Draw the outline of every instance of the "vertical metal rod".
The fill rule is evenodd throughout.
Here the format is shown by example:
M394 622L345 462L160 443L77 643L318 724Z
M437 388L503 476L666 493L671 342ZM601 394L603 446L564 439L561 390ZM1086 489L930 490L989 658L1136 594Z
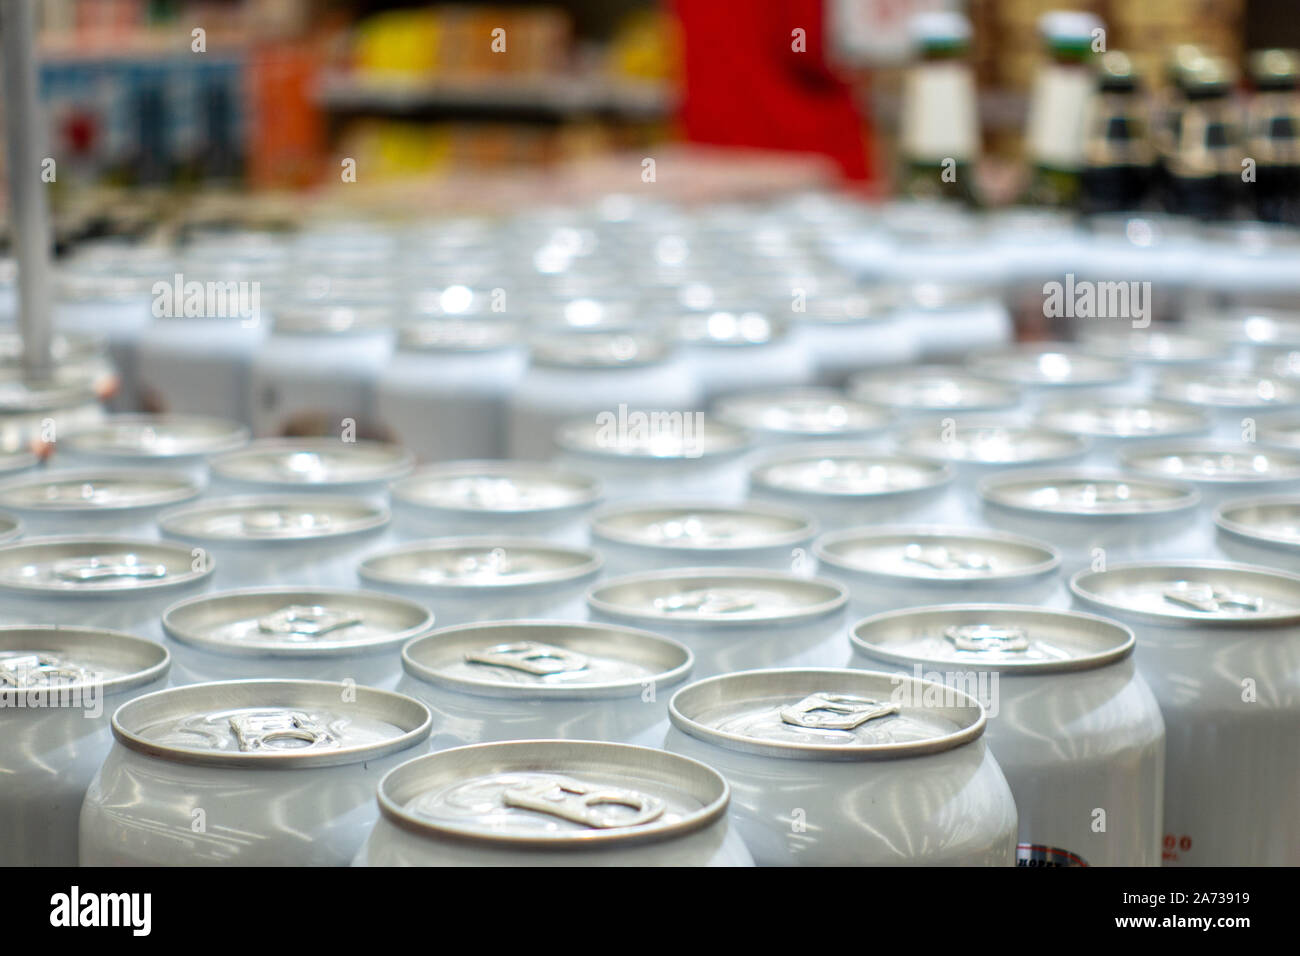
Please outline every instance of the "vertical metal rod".
M48 379L51 372L51 234L45 183L42 179L42 145L46 132L41 120L36 59L36 0L0 0L0 53L3 57L4 105L12 236L18 266L19 328L22 335L24 372L28 381Z

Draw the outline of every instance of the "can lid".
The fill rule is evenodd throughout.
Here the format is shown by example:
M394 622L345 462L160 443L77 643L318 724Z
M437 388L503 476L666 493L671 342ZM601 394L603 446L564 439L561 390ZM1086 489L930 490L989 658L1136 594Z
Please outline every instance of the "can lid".
M867 291L857 290L845 293L809 293L805 301L803 310L789 312L790 322L798 324L832 324L841 325L875 323L888 320L904 297L901 289L885 286ZM781 300L788 308L790 296L786 291Z
M167 649L155 642L122 632L100 628L24 625L0 625L0 710L6 705L5 698L10 695L35 691L59 692L92 687L105 697L149 684L166 676L171 662Z
M592 516L590 527L593 538L653 549L728 552L759 548L794 546L809 541L816 531L816 521L798 511L753 503L731 506L702 503L654 503L613 506Z
M201 489L197 482L183 475L152 471L104 470L100 471L67 471L41 472L11 480L0 486L0 506L22 512L74 514L94 514L117 513L161 507L191 500L199 496Z
M596 576L604 561L592 549L564 547L540 540L494 536L435 538L366 557L359 567L360 577L370 583L418 588L423 591L444 591L452 593L479 590L488 591L559 584Z
M1215 512L1215 523L1221 531L1261 544L1290 549L1300 549L1300 496L1291 495L1240 499L1223 504Z
M1247 484L1257 482L1300 480L1300 452L1261 448L1256 445L1219 442L1181 442L1153 444L1124 449L1119 452L1121 466L1138 473L1210 485Z
M210 559L197 568L190 548L175 543L108 537L83 538L66 536L37 538L0 547L0 590L27 594L72 597L122 597L191 584L210 576L216 564Z
M537 336L531 344L531 360L533 364L566 368L610 368L643 366L667 361L671 350L664 340L656 336L628 331L575 331Z
M99 406L100 397L97 386L99 381L98 376L72 366L55 367L53 378L40 381L25 381L18 369L0 369L0 414L19 414L86 406Z
M203 595L175 603L163 613L163 627L169 636L181 643L223 655L313 658L390 650L432 629L435 616L419 603L378 592L324 588L251 588Z
M1080 457L1089 449L1087 438L1032 426L1005 422L964 420L959 423L938 422L916 426L903 433L898 440L900 450L911 455L936 461L995 466L1054 462Z
M1091 614L1018 605L958 604L896 610L868 617L854 625L849 635L854 651L874 660L900 664L958 664L974 670L994 670L1034 674L1085 670L1105 666L1131 656L1136 643L1134 633L1124 625Z
M953 471L945 464L913 456L878 454L850 445L809 446L792 451L788 450L753 468L750 473L751 486L785 494L842 498L875 498L936 488L953 481Z
M1219 363L1225 358L1221 342L1210 336L1189 334L1169 328L1153 325L1145 329L1101 330L1085 331L1081 334L1079 345L1084 351L1107 358L1161 366L1187 364Z
M1247 370L1222 370L1211 372L1178 372L1168 370L1162 374L1155 387L1155 397L1202 407L1249 410L1300 405L1300 383Z
M76 364L101 359L105 356L106 344L102 338L89 335L57 333L51 337L50 344L51 359L57 364ZM0 332L0 363L6 366L21 367L24 353L23 340L19 332Z
M1190 562L1136 563L1111 566L1104 571L1080 571L1071 578L1070 589L1081 602L1109 616L1157 623L1249 628L1264 625L1300 623L1300 575L1238 563Z
M39 464L39 460L35 454L25 451L0 451L0 476L13 475L32 468Z
M212 499L163 513L159 519L159 526L166 535L199 541L236 542L296 542L335 538L372 531L389 524L388 508L345 497L276 495L231 497Z
M852 669L773 669L736 672L695 682L674 694L669 703L669 719L678 730L711 744L756 755L792 759L852 760L898 759L938 753L973 742L985 731L986 717L978 700L960 691L916 678Z
M1059 387L1115 385L1123 383L1129 376L1128 366L1124 362L1083 352L1070 344L1047 343L972 354L967 361L967 367L974 373L998 381L1021 386L1040 386Z
M1021 536L993 531L924 526L911 527L857 528L828 533L820 537L813 548L818 560L836 569L899 580L935 582L986 582L1032 578L1055 574L1061 562L1059 551L1049 545Z
M384 305L343 304L334 302L299 302L278 307L274 311L273 331L278 334L332 335L380 331L392 327L392 310Z
M683 345L737 347L766 345L783 339L787 333L787 326L758 311L720 311L684 315L672 323L676 340Z
M22 534L24 529L22 523L17 517L1 512L0 513L0 544L9 543L19 538Z
M516 620L466 624L440 629L407 644L401 653L405 672L423 681L465 693L536 700L614 698L640 694L647 684L671 685L685 678L693 667L694 655L682 644L648 631L600 623Z
M99 422L77 427L59 438L59 445L84 455L135 460L159 460L220 453L243 446L248 442L249 432L245 426L218 418L182 415L141 415L128 414L109 416Z
M975 411L1011 409L1019 404L1019 391L1012 385L982 379L955 367L933 365L883 369L855 374L849 381L849 393L856 399L906 411Z
M600 483L584 475L534 462L493 460L475 461L466 460L428 466L391 485L392 500L423 509L460 513L506 515L542 513L584 508L600 500Z
M1210 423L1205 414L1198 409L1166 402L1117 400L1092 402L1060 402L1044 407L1035 418L1041 427L1091 438L1112 438L1129 439L1192 436L1208 431Z
M602 413L594 419L587 418L572 420L560 426L555 433L556 444L566 452L601 458L633 459L640 462L677 461L740 455L750 448L751 440L746 430L694 412L639 411L631 409L622 423L613 413Z
M422 836L451 838L481 844L561 851L668 840L694 832L724 818L731 794L723 776L702 763L657 749L591 741L535 740L489 743L448 749L409 761L384 776L378 792L381 813L393 824Z
M398 345L400 350L423 352L478 352L517 348L523 349L524 344L519 327L516 323L492 319L425 319L405 323L399 328Z
M1300 415L1289 413L1273 414L1259 420L1256 425L1256 437L1258 443L1300 451Z
M837 438L849 435L864 435L882 431L892 423L892 416L886 409L856 400L830 389L796 388L743 393L724 397L714 404L714 414L717 420L727 424L762 432L775 433L788 438Z
M361 763L407 749L428 738L433 717L425 704L405 695L346 682L294 680L237 680L175 687L138 697L117 709L111 721L115 739L127 748L161 760L214 767L303 769Z
M1300 346L1300 313L1277 310L1231 309L1204 313L1194 313L1186 319L1189 327L1200 334L1236 344L1255 345L1285 345Z
M268 439L255 441L247 446L212 459L210 464L213 474L229 481L282 488L288 490L307 487L318 488L358 484L382 484L408 474L414 466L414 457L400 445L369 441L344 442L331 438L312 439Z
M832 581L770 570L729 568L676 568L665 571L646 572L618 577L599 584L588 593L589 608L622 620L664 624L701 624L713 627L752 627L756 625L794 623L835 615L844 610L848 597L846 589Z
M987 503L1021 511L1066 517L1099 517L1160 515L1193 509L1201 500L1198 492L1182 485L1141 476L1079 469L1025 473L1019 472L990 475L977 484L978 495Z

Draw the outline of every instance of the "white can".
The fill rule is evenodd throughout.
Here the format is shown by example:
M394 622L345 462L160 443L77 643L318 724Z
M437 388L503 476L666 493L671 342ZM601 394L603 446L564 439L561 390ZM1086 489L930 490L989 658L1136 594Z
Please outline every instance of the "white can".
M1085 466L1103 469L1117 467L1120 450L1142 441L1209 437L1210 419L1198 409L1172 403L1143 399L1054 402L1040 409L1034 421L1040 427L1086 438L1091 442L1091 451L1084 461Z
M972 350L1002 346L1015 339L1015 327L1011 313L998 291L976 284L934 282L925 277L909 288L895 310L895 321L898 326L907 329L914 340L916 356L924 361L957 359Z
M1256 441L1261 445L1271 448L1300 452L1300 414L1283 413L1270 415L1258 422L1256 433Z
M410 697L368 687L319 681L242 680L176 687L139 697L118 709L111 720L115 742L88 789L81 812L79 852L81 866L345 866L357 852L378 815L373 803L376 785L388 770L423 750L432 725L428 709Z
M843 584L849 589L853 614L874 614L900 607L982 601L1065 606L1069 599L1060 576L1061 555L1054 547L1031 538L985 530L923 526L896 526L848 529L824 534L813 545L820 575Z
M52 379L40 382L26 382L20 373L0 373L0 453L7 454L29 452L34 448L48 449L60 436L81 427L99 422L105 416L102 404L105 396L96 391L95 382L67 369L56 369Z
M721 775L701 763L658 750L594 741L530 740L453 748L412 760L389 773L379 785L380 818L353 864L359 866L753 866L753 860L728 819L729 789Z
M1131 368L1127 362L1093 355L1067 343L1037 343L1004 349L973 353L967 358L966 366L972 373L1019 388L1023 394L1022 405L1031 414L1047 402L1062 398L1074 400L1084 397L1089 399L1119 394L1131 387Z
M320 495L266 495L204 499L197 504L163 513L158 522L163 536L185 542L201 560L215 560L218 569L216 583L224 588L278 585L344 587L355 585L355 569L362 556L382 546L384 532L390 522L388 508L351 498Z
M688 315L673 324L690 377L699 385L701 402L710 403L720 396L743 389L764 388L776 389L804 384L814 378L815 368L811 358L787 325L774 321L760 311L733 312L720 310Z
M0 866L76 866L78 819L87 786L111 746L110 720L113 709L133 697L163 686L169 667L168 651L159 644L120 632L82 627L0 626L0 772L5 782L0 794Z
M212 593L184 600L166 609L162 621L173 659L171 685L249 678L284 678L345 681L389 690L395 686L401 673L399 650L404 643L432 631L435 619L429 610L416 602L373 591L326 588L255 588Z
M1300 496L1292 495L1238 499L1224 503L1216 509L1214 518L1218 531L1216 549L1233 561L1300 573Z
M413 456L401 446L371 441L346 441L336 438L260 440L234 451L213 458L210 462L212 481L211 489L214 494L319 494L358 498L377 505L387 505L389 483L410 473L414 464Z
M758 667L779 666L822 666L842 660L848 591L835 582L783 572L743 568L688 568L629 575L606 581L591 590L587 598L591 619L645 628L684 642L696 656L695 674L699 677Z
M255 357L268 340L269 323L264 316L254 320L234 317L168 317L158 318L140 338L137 347L137 373L141 407L169 415L213 415L241 422L251 422L255 393L252 388L251 370Z
M915 361L920 356L920 348L910 326L899 320L897 311L900 295L897 289L886 288L871 292L861 291L800 296L801 288L792 288L780 302L781 311L775 313L790 321L794 340L809 357L814 372L812 381L819 385L840 386L852 374L872 366L901 365Z
M1158 704L1132 659L1136 639L1129 628L1093 615L1028 606L978 603L916 608L879 614L859 622L850 633L854 654L849 666L895 669L900 674L937 681L978 697L988 713L986 740L1012 790L1019 819L1018 866L1160 866L1161 859L1165 742L1165 729Z
M0 507L19 515L27 535L77 534L88 535L118 535L148 540L158 536L156 520L162 510L194 500L201 494L201 484L186 475L158 470L106 470L54 470L33 472L0 484Z
M714 417L721 422L746 429L760 445L785 444L800 441L844 441L879 442L894 420L889 410L853 399L836 390L820 388L788 388L745 392L722 397L713 404Z
M477 621L534 618L571 620L584 618L583 594L602 571L602 558L593 550L550 543L540 539L506 537L498 535L431 539L374 554L359 565L358 574L367 585L417 598L430 606L443 626Z
M601 497L601 483L584 474L529 461L483 461L454 461L425 467L392 485L393 537L400 540L447 536L480 535L495 532L517 537L536 537L579 546L587 544L585 518Z
M209 476L208 457L247 445L249 434L247 427L232 421L198 416L125 414L109 416L94 424L81 427L59 436L55 446L54 466L155 468L182 473L206 486Z
M1070 585L1078 604L1129 624L1137 633L1137 664L1162 708L1167 730L1164 824L1164 864L1182 866L1294 866L1300 863L1300 810L1295 798L1295 782L1300 779L1300 749L1296 745L1296 728L1300 721L1300 576L1245 565L1177 561L1163 564L1132 564L1074 575Z
M1080 330L1078 346L1082 351L1109 359L1128 362L1132 367L1132 388L1136 397L1148 396L1159 376L1168 371L1197 374L1209 371L1234 358L1232 349L1225 350L1223 342L1212 336L1192 334L1182 330L1180 326L1162 322L1140 329L1089 325Z
M924 681L847 668L744 671L692 683L672 696L665 749L709 763L726 778L732 789L732 820L758 865L854 866L1012 866L1016 860L1017 814L1010 788L983 738L987 720L979 702L966 694Z
M591 739L658 747L667 728L667 698L672 688L688 677L695 661L690 650L680 643L644 630L585 622L512 620L467 624L438 630L408 643L402 650L403 676L396 689L426 703L435 717L434 750L487 741L544 738Z
M1154 395L1159 399L1183 404L1204 411L1212 420L1212 437L1224 441L1254 441L1257 419L1262 415L1274 411L1300 411L1300 380L1279 378L1244 369L1221 369L1211 372L1179 373L1165 372L1155 384Z
M1300 449L1288 450L1266 448L1255 444L1206 441L1179 441L1136 445L1123 451L1120 456L1121 468L1136 474L1186 483L1197 490L1201 498L1200 530L1205 532L1200 546L1208 548L1213 537L1212 516L1215 508L1226 501L1250 495L1283 494L1300 489Z
M997 382L973 375L956 366L938 365L913 365L862 372L850 378L847 385L848 395L860 401L886 407L903 421L930 421L955 414L991 412L1014 414L1021 403L1021 389L1007 383Z

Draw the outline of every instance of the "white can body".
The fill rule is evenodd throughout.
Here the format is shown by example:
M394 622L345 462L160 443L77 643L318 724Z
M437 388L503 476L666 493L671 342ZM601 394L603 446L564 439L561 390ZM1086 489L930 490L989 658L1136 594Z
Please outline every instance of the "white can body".
M194 318L168 318L155 323L139 344L138 366L139 388L144 406L158 412L218 416L239 422L250 422L252 411L251 370L254 358L267 338L267 329L264 323L247 323L238 319Z
M359 430L376 425L374 398L377 385L393 353L394 337L391 329L374 332L336 335L276 334L267 335L255 356L250 377L252 404L250 422L255 436L288 435L301 428L322 427L337 434L344 419L354 419Z

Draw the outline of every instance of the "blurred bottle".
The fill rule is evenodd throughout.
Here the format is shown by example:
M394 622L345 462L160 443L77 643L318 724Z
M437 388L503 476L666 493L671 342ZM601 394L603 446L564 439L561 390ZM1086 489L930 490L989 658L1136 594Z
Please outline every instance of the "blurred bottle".
M1205 54L1201 48L1193 44L1180 44L1171 48L1164 69L1164 83L1155 96L1155 118L1152 130L1157 159L1154 191L1165 208L1172 208L1174 204L1171 167L1176 146L1182 113L1187 104L1186 85Z
M1095 77L1092 67L1094 43L1103 28L1100 20L1090 13L1074 11L1051 11L1039 19L1039 30L1046 44L1049 60L1037 73L1031 93L1026 130L1026 156L1031 168L1027 199L1033 203L1057 207L1073 207L1080 201L1082 173L1085 163L1085 128L1088 105L1094 91Z
M1234 71L1227 61L1217 56L1204 56L1182 78L1185 102L1180 112L1167 165L1169 179L1171 211L1203 219L1230 218L1242 195L1240 131L1232 98Z
M916 59L904 78L901 107L900 151L903 162L900 187L903 194L916 198L950 198L969 203L973 201L973 168L979 152L979 131L974 77L968 61L971 27L966 17L958 13L937 11L916 15L908 24L916 50Z
M1120 51L1109 51L1098 62L1097 89L1089 104L1085 129L1085 163L1082 182L1082 206L1086 212L1115 212L1135 209L1141 206L1152 185L1154 150L1140 79L1129 57Z
M1300 53L1293 50L1271 49L1254 52L1249 59L1249 70L1254 92L1247 116L1245 142L1247 154L1256 162L1256 181L1251 189L1254 213L1260 220L1300 224L1300 78Z

